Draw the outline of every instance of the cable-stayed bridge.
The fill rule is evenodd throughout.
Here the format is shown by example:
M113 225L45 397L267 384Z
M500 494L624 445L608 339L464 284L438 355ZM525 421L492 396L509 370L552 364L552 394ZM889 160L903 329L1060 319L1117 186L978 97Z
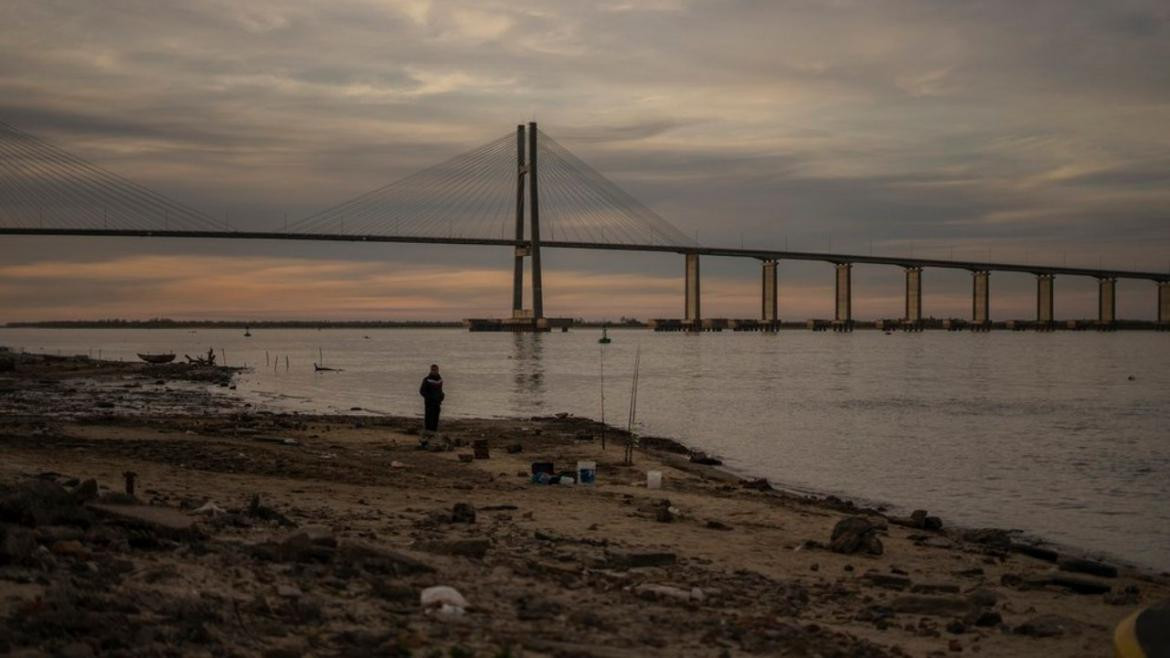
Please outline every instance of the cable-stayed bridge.
M548 329L543 307L541 250L547 248L679 253L685 257L683 318L669 322L673 328L702 329L699 262L701 256L752 258L763 263L759 328L779 327L777 264L782 260L822 261L835 266L835 316L830 326L847 331L852 327L852 268L855 263L901 266L906 272L906 302L902 325L910 329L922 327L922 277L924 268L965 269L973 274L970 328L990 328L990 272L1028 272L1037 276L1036 328L1052 328L1055 275L1095 277L1099 284L1098 327L1116 326L1116 280L1141 279L1156 283L1158 326L1170 326L1170 273L800 251L711 247L698 244L531 123L477 148L295 222L278 231L236 231L207 214L163 196L39 138L0 122L0 235L105 236L422 243L496 246L514 248L512 315L497 326L517 330ZM524 308L524 269L531 271L531 307Z

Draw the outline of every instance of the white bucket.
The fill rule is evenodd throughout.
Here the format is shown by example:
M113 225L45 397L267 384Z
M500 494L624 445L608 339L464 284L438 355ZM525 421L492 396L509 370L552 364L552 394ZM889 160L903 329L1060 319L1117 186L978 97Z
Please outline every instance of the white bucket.
M648 489L660 489L662 482L662 471L648 471L646 485Z
M577 461L577 480L579 484L589 486L593 485L596 480L596 461Z

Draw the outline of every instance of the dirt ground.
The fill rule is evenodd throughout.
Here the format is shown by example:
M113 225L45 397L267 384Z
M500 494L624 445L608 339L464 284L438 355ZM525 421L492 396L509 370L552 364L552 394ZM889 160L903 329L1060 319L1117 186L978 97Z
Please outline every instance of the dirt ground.
M1107 656L1114 625L1140 605L1170 596L1169 579L1025 545L1005 531L937 528L937 518L897 519L832 498L820 500L787 494L690 460L684 448L668 440L645 440L629 466L622 463L624 436L611 428L603 450L600 424L574 417L454 421L443 426L452 451L420 451L416 419L284 414L246 407L230 393L231 372L25 358L0 376L0 655L467 656L938 656L977 652L992 656ZM578 459L598 462L595 486L532 483L531 463L553 462L557 471L574 471ZM436 586L455 588L458 598L425 605ZM645 487L647 469L663 472L662 489ZM490 458L472 459L476 440L487 440ZM134 473L134 496L126 494L126 472Z

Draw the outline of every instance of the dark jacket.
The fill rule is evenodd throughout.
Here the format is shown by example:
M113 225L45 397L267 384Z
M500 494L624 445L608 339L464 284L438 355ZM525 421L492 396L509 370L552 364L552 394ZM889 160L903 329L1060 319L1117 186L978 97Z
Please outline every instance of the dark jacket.
M429 375L423 380L419 390L420 395L424 398L426 404L441 404L445 397L443 390L443 381L440 375Z

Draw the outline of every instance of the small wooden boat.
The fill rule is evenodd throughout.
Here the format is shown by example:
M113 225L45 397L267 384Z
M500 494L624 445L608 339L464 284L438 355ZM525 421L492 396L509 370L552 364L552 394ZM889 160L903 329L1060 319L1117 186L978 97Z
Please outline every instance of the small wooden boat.
M246 327L245 330L244 337L251 337L252 335L249 327Z
M342 371L342 369L328 367L322 366L314 362L314 368L316 372L335 372Z
M145 362L153 364L162 364L174 362L175 357L175 353L165 353L151 354L138 353L137 356Z
M611 339L607 335L607 331L606 327L603 327L603 336L597 341L601 344L607 344L611 343Z

